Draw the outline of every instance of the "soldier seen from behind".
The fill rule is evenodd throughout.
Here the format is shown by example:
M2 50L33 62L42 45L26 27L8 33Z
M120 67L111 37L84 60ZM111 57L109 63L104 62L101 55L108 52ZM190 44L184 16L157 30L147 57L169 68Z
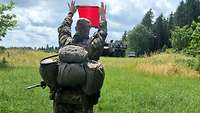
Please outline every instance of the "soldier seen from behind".
M54 101L54 113L93 113L93 106L97 103L100 96L100 90L103 84L104 74L103 67L98 61L102 53L105 41L107 34L106 9L105 4L101 2L100 12L100 16L101 22L97 32L91 37L89 37L90 30L91 26L90 20L83 18L78 19L75 29L77 31L73 37L71 31L71 26L73 21L73 17L76 12L77 8L74 1L72 0L71 4L68 4L69 8L69 12L67 16L64 20L62 24L58 29L59 37L58 35L59 41L59 45L60 49L59 51L58 76L56 86L52 89L51 87L51 97Z

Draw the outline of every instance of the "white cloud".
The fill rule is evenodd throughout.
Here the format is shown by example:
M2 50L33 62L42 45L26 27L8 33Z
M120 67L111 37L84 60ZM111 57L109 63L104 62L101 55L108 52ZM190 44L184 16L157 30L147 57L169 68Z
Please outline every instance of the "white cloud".
M45 46L48 44L54 45L58 45L57 40L57 28L52 27L51 24L55 24L55 20L56 21L52 16L52 14L55 14L55 12L49 8L47 4L43 1L44 2L41 2L39 6L23 7L17 7L13 9L13 11L17 16L17 20L18 22L16 28L9 32L5 39L0 43L1 44L7 47L20 46L29 46L33 47L38 46Z
M16 3L16 8L12 11L17 15L18 23L17 27L14 30L9 32L5 39L0 42L0 45L3 45L7 47L14 46L33 46L31 47L40 46L46 46L46 44L54 45L58 45L57 36L57 28L60 24L64 18L68 11L67 3L66 0L58 0L60 1L52 0L14 0ZM162 11L165 16L169 15L173 11L174 11L181 0L155 0L157 1L151 0L123 0L125 1L119 0L77 0L78 4L89 4L96 5L100 3L100 1L105 1L107 5L107 9L108 27L108 40L121 38L122 35L125 30L129 30L133 28L133 26L139 23L148 9L152 8L157 17ZM79 16L76 14L72 28L73 33L76 20ZM0 2L6 3L10 0L0 0Z

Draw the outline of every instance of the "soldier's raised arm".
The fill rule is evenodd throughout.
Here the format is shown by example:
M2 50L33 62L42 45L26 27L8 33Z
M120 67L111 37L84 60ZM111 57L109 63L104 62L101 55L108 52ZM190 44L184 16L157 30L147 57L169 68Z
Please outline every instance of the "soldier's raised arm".
M101 55L103 51L105 42L107 35L107 28L106 13L106 7L104 3L101 3L100 13L101 19L101 21L100 26L98 30L93 36L93 38L90 43L89 50L89 55L90 59L94 60L98 60Z
M106 14L106 6L102 1L100 11L101 21L100 26L98 30L98 31L102 37L102 39L103 37L105 41L107 34L107 27Z
M65 45L67 45L71 43L72 41L71 31L71 27L73 20L72 18L77 9L75 6L75 1L72 0L71 4L68 3L69 11L68 15L65 18L61 25L58 29L58 32L59 36L58 34L59 46L60 48L64 46Z

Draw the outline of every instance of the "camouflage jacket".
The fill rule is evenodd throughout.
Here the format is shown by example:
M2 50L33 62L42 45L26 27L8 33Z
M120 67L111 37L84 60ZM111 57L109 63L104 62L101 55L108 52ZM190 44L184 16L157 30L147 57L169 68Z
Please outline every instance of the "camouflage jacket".
M72 38L71 30L71 26L73 21L72 18L72 14L68 14L68 15L64 20L62 24L58 29L59 37L58 35L59 41L59 47L61 48L65 46L65 45L74 44L76 45L77 44L85 47L89 54L89 59L98 61L101 54L102 54L105 41L105 40L107 36L107 24L106 20L102 20L100 24L100 26L98 30L93 36L89 38L89 35L88 38L84 38L78 34L76 33ZM77 38L82 39L87 39L85 40L81 40L81 42L77 40Z

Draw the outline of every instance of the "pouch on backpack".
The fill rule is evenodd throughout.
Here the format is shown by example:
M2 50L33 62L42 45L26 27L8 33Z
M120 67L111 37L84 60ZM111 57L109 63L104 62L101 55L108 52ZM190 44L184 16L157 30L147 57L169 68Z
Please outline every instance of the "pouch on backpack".
M59 55L55 55L53 56L47 57L41 60L40 63L40 69L39 69L41 77L50 89L53 90L56 86L57 82L56 79L57 81L58 71L58 61L57 59L53 59L53 58L58 56Z
M86 82L85 85L83 85L82 89L84 92L85 93L88 95L92 95L97 93L101 90L103 83L105 75L104 69L102 64L98 62L94 61L90 61L86 63L86 67L85 68L87 76Z
M59 63L59 70L58 75L57 82L59 86L64 87L75 88L80 87L85 83L86 79L86 71L85 71L83 63Z

